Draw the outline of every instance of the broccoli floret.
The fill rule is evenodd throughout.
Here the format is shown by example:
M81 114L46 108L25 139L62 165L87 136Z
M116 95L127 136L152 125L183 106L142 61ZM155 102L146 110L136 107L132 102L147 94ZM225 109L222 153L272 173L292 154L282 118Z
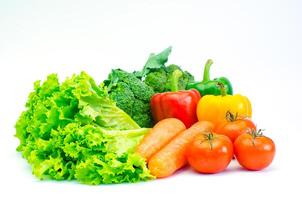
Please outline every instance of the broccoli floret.
M133 108L132 112L134 113L133 116L133 120L137 122L140 126L145 127L153 127L153 121L151 112L150 107L150 102L149 104L150 98L147 104L146 101L142 101L138 99L136 99L133 104Z
M115 89L111 89L109 95L110 93L110 98L114 100L116 103L116 105L129 115L131 116L132 114L132 109L135 99L135 97L133 93L127 84L123 82L118 82L114 88Z
M171 91L171 85L172 75L175 70L179 70L183 72L182 73L182 76L179 78L178 85L179 90L184 90L189 82L193 82L194 78L190 73L186 71L182 71L181 68L179 66L175 65L170 65L166 67L164 65L163 67L150 70L149 73L147 73L145 78L144 81L147 85L153 88L154 92L159 93L170 91Z
M145 83L146 84L153 88L154 91L158 93L161 93L166 91L167 75L166 71L162 68L158 69L157 70L150 73L146 76L144 81Z
M182 71L183 70L180 67L174 64L167 66L166 69L168 76L168 80L169 84L172 78L172 75L175 70L179 70L183 72L182 73L182 76L179 78L178 83L178 87L180 90L184 90L189 82L194 82L194 77L187 71ZM166 88L169 90L170 88L170 86Z
M110 98L114 100L117 106L123 110L130 116L131 116L134 121L142 127L153 127L153 122L152 117L150 109L150 100L154 92L152 88L136 77L133 73L129 73L120 69L114 69L109 75L108 80L104 80L104 85L107 87Z

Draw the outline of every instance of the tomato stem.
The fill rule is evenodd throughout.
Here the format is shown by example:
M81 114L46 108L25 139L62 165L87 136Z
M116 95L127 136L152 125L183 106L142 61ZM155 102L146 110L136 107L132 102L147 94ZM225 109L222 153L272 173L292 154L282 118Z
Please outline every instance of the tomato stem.
M209 134L205 134L206 141L207 139L210 145L211 151L213 149L213 145L212 142L214 138L214 136L212 132L207 133Z
M254 142L257 137L259 137L263 136L263 133L264 129L257 129L259 130L254 129L250 129L249 128L248 133L251 134L252 138L252 142L255 147L255 143Z

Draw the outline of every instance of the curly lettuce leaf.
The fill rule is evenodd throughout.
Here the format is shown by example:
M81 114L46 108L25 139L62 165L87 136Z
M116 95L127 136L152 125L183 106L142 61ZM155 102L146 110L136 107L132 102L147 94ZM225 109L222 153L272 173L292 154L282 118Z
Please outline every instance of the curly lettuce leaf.
M16 137L21 141L17 149L29 163L32 166L33 174L41 179L70 180L76 179L80 182L87 184L99 184L129 182L135 182L145 180L152 178L147 168L144 160L138 155L134 153L134 148L144 135L149 129L141 128L124 112L117 107L113 101L109 98L106 90L102 87L98 87L90 76L83 72L79 75L75 75L66 79L61 85L56 74L49 75L47 79L44 83L37 81L34 85L34 91L30 93L29 98L26 104L26 109L20 116L16 124Z
M79 112L77 117L85 123L89 123L93 121L103 127L110 129L114 129L123 130L139 128L139 125L128 115L124 111L120 109L116 106L115 102L110 99L105 88L98 87L93 79L87 74L82 72L79 76L73 76L72 80L68 80L61 86L67 85L67 87L74 86L73 94L78 100L78 104Z
M146 180L154 178L150 174L146 166L145 160L140 156L134 153L134 149L138 143L142 138L150 129L141 129L126 131L120 131L116 132L112 135L113 132L109 133L103 129L98 129L95 130L102 132L103 141L107 141L94 150L100 151L105 150L106 154L95 154L84 161L79 163L76 168L76 172L75 176L80 182L88 184L113 183L133 182L137 182L137 180Z

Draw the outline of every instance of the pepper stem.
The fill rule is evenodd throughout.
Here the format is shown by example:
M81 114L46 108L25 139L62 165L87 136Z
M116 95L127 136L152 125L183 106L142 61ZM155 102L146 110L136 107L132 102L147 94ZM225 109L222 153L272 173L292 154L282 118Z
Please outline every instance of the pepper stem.
M217 85L219 88L222 96L226 96L227 95L227 91L225 85L223 83L219 82L217 82Z
M203 76L203 80L202 83L206 82L210 80L210 68L213 63L214 62L210 59L208 59L205 65Z
M172 74L171 87L171 91L174 92L178 91L179 87L178 86L179 79L183 74L180 70L176 69Z
M226 117L227 121L232 122L236 121L238 119L238 115L237 111L236 114L235 114L228 110L226 113Z

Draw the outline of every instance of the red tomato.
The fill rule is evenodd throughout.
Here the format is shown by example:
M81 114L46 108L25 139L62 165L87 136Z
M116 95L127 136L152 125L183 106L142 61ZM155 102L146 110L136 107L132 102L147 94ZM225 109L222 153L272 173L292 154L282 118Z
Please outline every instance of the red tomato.
M272 139L269 138L265 136L263 136L261 130L257 131L253 131L250 133L246 133L239 136L235 141L234 146L234 150L236 158L242 167L243 167L250 170L260 170L270 165L274 158L275 154L275 145Z
M231 140L233 142L235 141L238 136L251 130L256 130L256 126L255 125L250 119L244 118L240 118L229 112L227 112L226 116L227 120L226 122L220 125L214 129L214 132L228 136Z
M203 173L217 173L223 171L229 164L232 159L233 155L233 148L231 140L227 137L223 135L214 134L210 133L211 134L204 134L197 136L188 148L186 153L187 159L190 165L197 171Z

